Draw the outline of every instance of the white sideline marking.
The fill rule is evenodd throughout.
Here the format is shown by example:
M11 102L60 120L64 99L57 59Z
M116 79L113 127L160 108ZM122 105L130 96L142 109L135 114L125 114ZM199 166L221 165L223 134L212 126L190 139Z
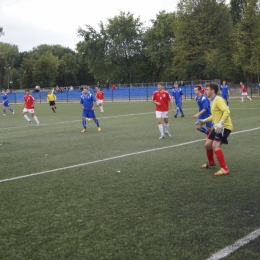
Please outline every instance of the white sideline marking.
M228 246L218 252L214 254L209 258L206 260L217 260L222 259L235 251L241 247L245 245L254 240L260 236L260 228L252 232L246 236L241 239L237 240L234 244Z
M205 139L200 139L188 142L187 142L180 144L174 145L158 148L151 149L122 155L117 156L103 159L85 163L74 165L69 166L55 169L30 174L21 176L14 177L6 179L0 180L0 183L27 178L34 176L40 175L53 172L65 170L74 168L98 163L126 157L134 155L142 154L150 152L162 150L171 148L178 147L190 144L196 143L201 141L205 141ZM260 129L260 127L258 127L256 128L251 129L235 132L230 134L236 134L258 130Z
M27 175L19 176L7 179L0 180L0 183L27 178L34 176L40 175L53 172L65 170L74 168L98 163L112 160L126 157L134 155L142 154L155 151L167 149L177 147L186 145L202 141L205 141L205 139L200 139L198 140L192 141L180 144L164 147L151 149L138 152L131 153L117 156L103 159L85 163L69 166L55 169L51 170L44 171L36 173L29 174Z

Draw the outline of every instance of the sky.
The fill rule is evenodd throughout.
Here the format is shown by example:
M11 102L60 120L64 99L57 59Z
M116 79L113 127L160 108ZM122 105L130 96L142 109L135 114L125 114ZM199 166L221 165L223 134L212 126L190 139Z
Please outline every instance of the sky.
M118 0L91 0L93 1L75 0L70 1L64 0L0 0L0 25L3 29L5 35L0 37L0 42L3 42L18 46L19 52L29 51L41 44L53 45L58 44L75 50L77 43L83 39L77 36L77 31L79 27L85 28L85 25L89 25L98 30L98 25L101 20L105 25L108 19L118 15L120 11L129 12L136 18L139 16L141 21L147 26L151 25L150 20L156 18L156 14L163 10L170 12L176 11L178 0L152 0L148 1L140 0L132 0L128 1Z

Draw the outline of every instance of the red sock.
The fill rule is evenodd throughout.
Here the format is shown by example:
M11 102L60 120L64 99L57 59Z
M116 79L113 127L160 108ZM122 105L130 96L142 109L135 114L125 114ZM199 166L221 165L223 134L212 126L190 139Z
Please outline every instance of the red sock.
M221 167L222 168L226 170L228 169L225 161L224 155L221 149L220 149L216 151L215 152L216 156L219 163Z
M206 150L206 154L208 159L209 164L215 164L213 154L213 149L209 149L211 150Z

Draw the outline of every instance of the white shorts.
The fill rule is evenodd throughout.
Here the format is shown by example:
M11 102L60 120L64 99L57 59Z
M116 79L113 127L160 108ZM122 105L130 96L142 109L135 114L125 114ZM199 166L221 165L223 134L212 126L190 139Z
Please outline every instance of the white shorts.
M247 92L242 92L242 96L247 96L248 95Z
M33 112L34 114L34 109L29 109L25 108L24 107L23 112L27 113L27 112L32 114Z
M103 100L101 100L97 99L97 105L101 105L100 104L102 105L103 104Z
M168 118L168 111L156 111L156 118Z

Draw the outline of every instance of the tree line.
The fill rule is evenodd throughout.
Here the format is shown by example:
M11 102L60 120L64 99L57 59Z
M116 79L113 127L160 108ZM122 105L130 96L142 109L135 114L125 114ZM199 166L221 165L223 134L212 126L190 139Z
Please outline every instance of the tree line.
M151 21L151 26L145 27L140 17L135 17L131 13L120 12L114 17L107 19L106 23L100 22L97 30L90 25L79 27L77 33L83 39L78 42L75 51L60 45L40 45L27 52L19 52L18 46L6 43L0 42L0 86L5 87L10 80L14 88L31 87L38 85L44 87L63 86L89 84L96 84L97 81L105 83L107 79L112 83L129 84L133 83L184 80L211 79L216 78L230 80L234 82L243 81L259 82L260 52L260 25L259 0L231 0L228 6L223 0L180 0L175 12L162 11L157 14L155 19ZM0 37L4 35L3 28L0 26Z

